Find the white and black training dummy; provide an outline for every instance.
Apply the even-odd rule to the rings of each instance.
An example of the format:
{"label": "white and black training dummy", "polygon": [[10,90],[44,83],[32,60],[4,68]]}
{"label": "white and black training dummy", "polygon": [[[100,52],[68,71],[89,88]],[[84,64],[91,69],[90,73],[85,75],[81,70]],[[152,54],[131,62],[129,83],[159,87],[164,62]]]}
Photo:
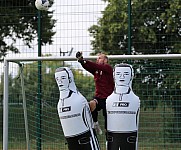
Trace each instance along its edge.
{"label": "white and black training dummy", "polygon": [[140,103],[139,97],[135,95],[132,89],[132,82],[134,74],[132,66],[128,64],[117,64],[116,66],[115,64],[113,75],[115,84],[115,88],[112,94],[108,97],[106,101],[107,123],[107,150],[137,150],[138,132],[139,117]]}
{"label": "white and black training dummy", "polygon": [[59,101],[57,107],[60,120],[64,135],[67,141],[69,150],[100,150],[98,141],[95,134],[93,123],[93,121],[88,103],[84,96],[77,90],[74,80],[74,77],[72,71],[67,67],[61,67],[56,69],[55,74],[55,78],[60,92],[60,96]]}

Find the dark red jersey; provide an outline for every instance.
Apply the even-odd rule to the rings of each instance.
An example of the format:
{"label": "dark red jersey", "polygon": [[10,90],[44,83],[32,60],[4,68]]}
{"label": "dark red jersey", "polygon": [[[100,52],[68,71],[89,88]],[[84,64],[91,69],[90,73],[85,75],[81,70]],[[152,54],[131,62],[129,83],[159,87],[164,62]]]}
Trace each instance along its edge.
{"label": "dark red jersey", "polygon": [[95,85],[95,97],[102,99],[104,99],[106,98],[113,92],[114,88],[113,72],[113,68],[108,64],[98,64],[94,62],[86,60],[85,63],[82,63],[83,68],[89,72],[94,75]]}

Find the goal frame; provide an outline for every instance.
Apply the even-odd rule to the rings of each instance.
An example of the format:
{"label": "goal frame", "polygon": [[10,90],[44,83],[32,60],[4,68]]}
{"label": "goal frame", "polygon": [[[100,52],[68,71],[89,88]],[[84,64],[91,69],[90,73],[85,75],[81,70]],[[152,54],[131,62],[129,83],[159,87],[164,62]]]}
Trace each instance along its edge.
{"label": "goal frame", "polygon": [[[50,56],[52,57],[22,57],[12,58],[8,57],[4,58],[4,80],[3,105],[3,150],[8,150],[8,112],[9,114],[8,107],[8,100],[9,102],[8,96],[9,92],[8,85],[9,63],[12,62],[16,63],[28,61],[76,61],[76,58],[71,56],[61,57],[54,57]],[[181,58],[181,54],[154,54],[150,55],[108,55],[108,58],[112,60],[115,59],[124,60],[149,59],[179,59]],[[98,57],[96,56],[88,56],[83,58],[86,58],[84,59],[94,60]]]}

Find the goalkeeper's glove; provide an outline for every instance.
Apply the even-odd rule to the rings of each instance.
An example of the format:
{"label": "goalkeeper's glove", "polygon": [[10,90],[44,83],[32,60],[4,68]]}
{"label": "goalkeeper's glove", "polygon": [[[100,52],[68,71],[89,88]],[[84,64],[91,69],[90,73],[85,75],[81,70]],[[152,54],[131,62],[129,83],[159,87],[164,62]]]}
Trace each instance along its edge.
{"label": "goalkeeper's glove", "polygon": [[77,57],[78,62],[83,63],[84,63],[84,58],[83,60],[82,52],[79,52],[79,50],[76,54],[76,59]]}

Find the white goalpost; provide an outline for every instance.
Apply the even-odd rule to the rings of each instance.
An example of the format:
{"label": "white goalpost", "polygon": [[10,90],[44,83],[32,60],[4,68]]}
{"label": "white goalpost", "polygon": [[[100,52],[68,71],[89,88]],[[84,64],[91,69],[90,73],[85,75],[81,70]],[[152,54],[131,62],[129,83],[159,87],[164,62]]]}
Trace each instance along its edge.
{"label": "white goalpost", "polygon": [[[8,136],[9,132],[8,127],[9,119],[8,121],[9,113],[9,85],[9,81],[8,77],[9,73],[9,63],[11,62],[15,63],[20,64],[23,62],[34,61],[38,62],[39,61],[76,61],[76,58],[74,57],[69,56],[65,57],[31,57],[11,58],[5,58],[4,61],[4,84],[3,103],[3,150],[8,150]],[[156,55],[157,54],[153,55],[108,55],[108,58],[111,60],[119,60],[120,62],[123,60],[135,60],[154,59],[152,60],[161,59],[179,59],[181,58],[181,54],[162,54]],[[20,67],[20,74],[22,90],[23,107],[24,113],[24,117],[26,140],[27,144],[26,149],[29,150],[31,146],[30,145],[28,121],[26,103],[26,98],[24,88],[25,90],[24,83],[24,79],[21,66]],[[96,56],[88,56],[83,58],[86,58],[84,59],[94,60],[98,57]]]}

